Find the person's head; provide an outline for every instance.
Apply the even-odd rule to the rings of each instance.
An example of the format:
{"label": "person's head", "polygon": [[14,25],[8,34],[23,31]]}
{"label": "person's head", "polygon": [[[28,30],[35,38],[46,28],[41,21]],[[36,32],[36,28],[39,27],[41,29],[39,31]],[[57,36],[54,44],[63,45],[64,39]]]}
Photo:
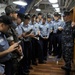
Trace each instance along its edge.
{"label": "person's head", "polygon": [[17,24],[20,25],[21,23],[22,21],[23,23],[24,18],[24,14],[20,13],[18,13],[17,18]]}
{"label": "person's head", "polygon": [[45,24],[46,22],[46,17],[43,17],[42,19],[42,23]]}
{"label": "person's head", "polygon": [[61,18],[61,14],[60,13],[58,17],[59,17],[60,20]]}
{"label": "person's head", "polygon": [[59,18],[59,14],[60,13],[56,12],[54,14],[54,19],[56,22]]}
{"label": "person's head", "polygon": [[51,15],[47,15],[47,21],[50,22],[51,22],[52,18],[52,16]]}
{"label": "person's head", "polygon": [[39,19],[40,18],[36,17],[36,22],[39,23]]}
{"label": "person's head", "polygon": [[8,5],[7,7],[6,5],[5,11],[7,16],[11,16],[13,20],[16,20],[17,18],[17,11],[14,6],[10,5]]}
{"label": "person's head", "polygon": [[38,13],[38,17],[40,21],[42,18],[42,13]]}
{"label": "person's head", "polygon": [[63,14],[63,18],[65,22],[70,21],[71,20],[70,16],[70,12],[69,11],[65,11]]}
{"label": "person's head", "polygon": [[28,15],[25,15],[24,18],[24,24],[27,25],[29,24],[30,18]]}
{"label": "person's head", "polygon": [[34,22],[36,19],[36,15],[34,15],[31,17],[31,21]]}
{"label": "person's head", "polygon": [[1,16],[0,19],[0,31],[6,33],[9,29],[11,25],[12,27],[11,23],[12,25],[12,21],[11,17],[4,15],[5,16]]}

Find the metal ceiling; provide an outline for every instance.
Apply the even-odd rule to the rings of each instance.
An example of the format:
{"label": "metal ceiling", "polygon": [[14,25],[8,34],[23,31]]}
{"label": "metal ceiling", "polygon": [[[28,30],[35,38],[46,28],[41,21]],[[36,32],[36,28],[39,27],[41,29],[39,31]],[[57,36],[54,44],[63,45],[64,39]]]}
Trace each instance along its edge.
{"label": "metal ceiling", "polygon": [[[17,7],[20,8],[20,12],[25,13],[25,12],[28,13],[38,13],[34,10],[39,7],[42,11],[44,13],[51,13],[55,12],[55,10],[52,6],[52,4],[48,1],[50,0],[23,0],[25,1],[29,4],[25,7],[19,6]],[[75,7],[75,0],[58,0],[58,2],[61,12],[63,12],[63,10],[71,9],[74,5]],[[6,4],[10,4],[13,3],[11,2],[15,0],[1,0],[0,1],[0,3]],[[0,4],[0,6],[1,6],[1,5]]]}
{"label": "metal ceiling", "polygon": [[[52,6],[52,4],[48,1],[50,0],[36,0],[35,4],[34,5],[34,6],[30,12],[33,13],[38,13],[34,10],[38,7],[43,11],[41,12],[47,13],[51,13],[55,12],[55,10]],[[69,11],[74,5],[75,7],[75,0],[58,0],[58,2],[61,12],[63,12],[63,11],[68,9]]]}

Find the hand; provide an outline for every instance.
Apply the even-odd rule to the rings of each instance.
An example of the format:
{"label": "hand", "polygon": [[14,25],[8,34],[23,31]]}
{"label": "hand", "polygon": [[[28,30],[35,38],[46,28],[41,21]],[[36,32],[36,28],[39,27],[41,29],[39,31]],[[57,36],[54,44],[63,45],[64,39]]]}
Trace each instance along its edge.
{"label": "hand", "polygon": [[22,33],[22,36],[25,37],[26,35],[26,33]]}
{"label": "hand", "polygon": [[48,37],[45,37],[45,39],[48,39]]}
{"label": "hand", "polygon": [[18,37],[18,38],[22,38],[22,35],[21,35],[19,36]]}
{"label": "hand", "polygon": [[21,56],[23,53],[21,45],[19,45],[17,51]]}
{"label": "hand", "polygon": [[38,35],[40,35],[40,31],[38,31]]}
{"label": "hand", "polygon": [[52,30],[50,30],[50,33],[54,31]]}
{"label": "hand", "polygon": [[10,44],[10,46],[14,44],[15,42],[16,41],[12,41],[8,44]]}
{"label": "hand", "polygon": [[58,31],[59,29],[60,31],[63,30],[63,27],[58,27]]}
{"label": "hand", "polygon": [[33,38],[36,36],[32,33],[30,33],[29,36]]}
{"label": "hand", "polygon": [[74,27],[75,27],[75,22],[72,22],[71,26]]}
{"label": "hand", "polygon": [[43,37],[43,39],[49,39],[47,37]]}
{"label": "hand", "polygon": [[15,43],[9,47],[7,51],[9,52],[13,52],[14,50],[18,49],[18,43]]}

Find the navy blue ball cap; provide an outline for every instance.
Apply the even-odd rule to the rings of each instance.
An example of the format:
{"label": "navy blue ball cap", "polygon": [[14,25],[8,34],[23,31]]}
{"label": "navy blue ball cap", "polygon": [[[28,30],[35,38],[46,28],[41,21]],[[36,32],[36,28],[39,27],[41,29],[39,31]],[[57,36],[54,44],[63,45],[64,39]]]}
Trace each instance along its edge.
{"label": "navy blue ball cap", "polygon": [[38,15],[42,15],[41,11],[39,14],[38,12]]}
{"label": "navy blue ball cap", "polygon": [[17,17],[18,16],[21,20],[23,20],[25,15],[22,13],[18,13]]}
{"label": "navy blue ball cap", "polygon": [[60,15],[58,14],[60,13],[56,12],[55,11],[54,16],[58,16],[57,17]]}
{"label": "navy blue ball cap", "polygon": [[29,15],[25,15],[24,17],[25,21],[26,19],[30,20],[30,16]]}
{"label": "navy blue ball cap", "polygon": [[8,13],[14,13],[15,12],[16,14],[18,10],[12,5],[8,5],[7,7],[6,5],[5,12]]}
{"label": "navy blue ball cap", "polygon": [[70,12],[68,11],[64,11],[63,16],[66,17],[64,16],[69,16],[70,14]]}
{"label": "navy blue ball cap", "polygon": [[51,15],[47,15],[47,18],[52,18],[52,16]]}
{"label": "navy blue ball cap", "polygon": [[6,25],[7,25],[11,26],[12,22],[12,18],[8,16],[4,15],[0,17],[0,22],[5,24]]}

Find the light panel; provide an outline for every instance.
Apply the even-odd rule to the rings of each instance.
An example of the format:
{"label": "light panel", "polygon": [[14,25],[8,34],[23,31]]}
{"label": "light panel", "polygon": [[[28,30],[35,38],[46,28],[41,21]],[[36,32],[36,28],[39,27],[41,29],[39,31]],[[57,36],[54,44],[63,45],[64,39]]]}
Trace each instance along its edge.
{"label": "light panel", "polygon": [[21,1],[15,1],[12,3],[19,5],[26,6],[27,4],[27,2]]}
{"label": "light panel", "polygon": [[37,8],[36,11],[41,11],[41,9]]}
{"label": "light panel", "polygon": [[60,12],[60,8],[55,8],[56,12]]}
{"label": "light panel", "polygon": [[57,3],[59,1],[57,0],[49,0],[50,3]]}
{"label": "light panel", "polygon": [[55,8],[59,7],[59,5],[57,4],[53,4],[51,5]]}

